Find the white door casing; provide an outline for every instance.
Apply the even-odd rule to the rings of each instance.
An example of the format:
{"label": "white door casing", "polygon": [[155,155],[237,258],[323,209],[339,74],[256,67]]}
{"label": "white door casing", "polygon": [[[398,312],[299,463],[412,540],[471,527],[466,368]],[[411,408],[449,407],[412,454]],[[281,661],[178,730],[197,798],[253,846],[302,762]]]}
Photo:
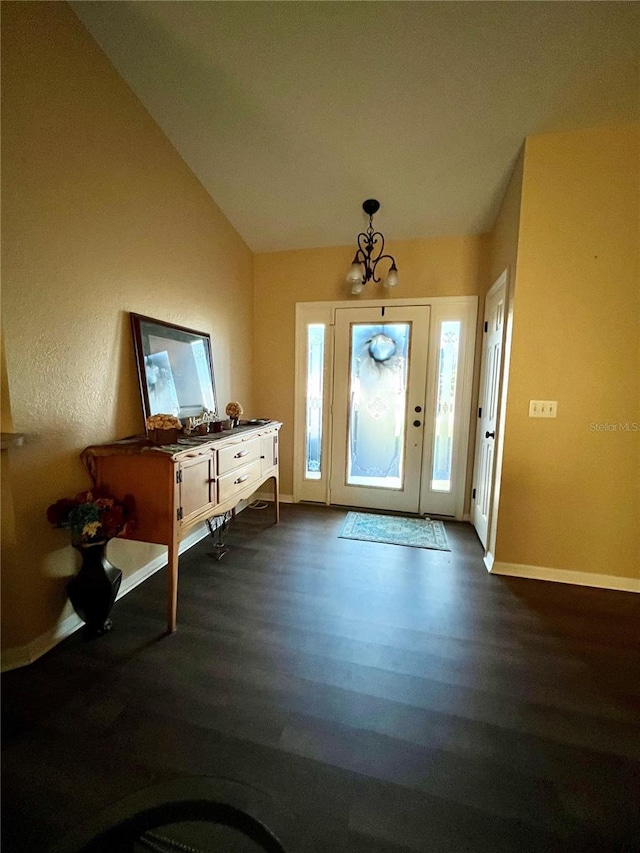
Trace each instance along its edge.
{"label": "white door casing", "polygon": [[[477,317],[477,297],[459,297],[432,300],[428,366],[421,495],[419,514],[464,519],[468,452],[471,428],[471,409]],[[459,336],[455,388],[451,455],[448,488],[443,489],[442,484],[438,485],[431,479],[435,473],[436,427],[438,420],[438,405],[439,371],[443,332],[452,321],[459,327]]]}
{"label": "white door casing", "polygon": [[[473,427],[470,408],[473,376],[478,298],[473,296],[409,298],[384,299],[332,302],[309,302],[296,304],[296,381],[294,414],[293,501],[311,501],[329,504],[337,501],[330,496],[329,485],[335,441],[344,443],[344,435],[333,428],[335,409],[333,382],[334,374],[335,319],[340,309],[375,309],[375,316],[379,322],[381,308],[385,307],[386,319],[391,309],[430,308],[428,351],[425,359],[427,372],[425,404],[421,413],[414,413],[415,406],[408,401],[408,415],[412,420],[421,417],[422,445],[420,497],[418,515],[449,516],[463,521],[467,488],[467,463],[469,442]],[[460,320],[460,341],[453,441],[453,459],[450,475],[450,491],[435,490],[431,481],[434,458],[440,336],[444,322]],[[319,324],[325,329],[323,406],[321,470],[310,475],[307,471],[307,426],[309,406],[307,383],[309,329],[312,324]],[[313,407],[319,404],[314,396]]]}

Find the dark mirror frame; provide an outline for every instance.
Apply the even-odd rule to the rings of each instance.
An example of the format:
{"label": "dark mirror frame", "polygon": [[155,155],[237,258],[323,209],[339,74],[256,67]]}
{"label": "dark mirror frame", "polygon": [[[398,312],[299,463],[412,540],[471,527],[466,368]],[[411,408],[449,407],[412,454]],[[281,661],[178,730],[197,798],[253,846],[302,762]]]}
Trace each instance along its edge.
{"label": "dark mirror frame", "polygon": [[[190,417],[199,417],[206,410],[217,415],[217,406],[210,336],[206,333],[130,312],[130,316],[136,362],[145,426],[149,415],[163,413],[174,414],[183,422]],[[182,345],[199,345],[204,367],[210,381],[210,387],[202,388],[202,373],[198,371],[195,360],[191,357],[183,357],[191,351]],[[161,401],[154,400],[150,392],[148,377],[150,367],[162,384]],[[201,399],[195,399],[197,389]]]}

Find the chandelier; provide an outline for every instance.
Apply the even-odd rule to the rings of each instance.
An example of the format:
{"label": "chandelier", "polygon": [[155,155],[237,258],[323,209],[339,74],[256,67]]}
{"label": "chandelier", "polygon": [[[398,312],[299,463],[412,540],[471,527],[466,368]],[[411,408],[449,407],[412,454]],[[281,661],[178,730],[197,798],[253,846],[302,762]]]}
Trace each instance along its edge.
{"label": "chandelier", "polygon": [[365,232],[361,232],[357,238],[358,248],[346,278],[347,283],[351,285],[351,293],[355,295],[360,294],[368,281],[380,282],[381,278],[376,275],[376,271],[379,261],[390,260],[391,264],[383,283],[384,287],[391,288],[397,286],[399,279],[395,260],[390,254],[384,254],[384,236],[373,228],[373,215],[380,209],[380,203],[374,199],[369,199],[364,201],[362,206],[364,211],[369,217],[369,225]]}

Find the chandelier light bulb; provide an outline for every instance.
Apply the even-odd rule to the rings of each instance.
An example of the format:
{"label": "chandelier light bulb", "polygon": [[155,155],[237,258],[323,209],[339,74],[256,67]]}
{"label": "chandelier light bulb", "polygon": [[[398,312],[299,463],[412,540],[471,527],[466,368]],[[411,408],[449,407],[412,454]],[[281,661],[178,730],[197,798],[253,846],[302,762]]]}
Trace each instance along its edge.
{"label": "chandelier light bulb", "polygon": [[363,274],[362,265],[358,263],[355,260],[350,268],[346,278],[347,282],[354,285],[362,282]]}
{"label": "chandelier light bulb", "polygon": [[364,284],[361,277],[358,281],[353,282],[351,290],[351,294],[354,295],[360,294],[364,289]]}
{"label": "chandelier light bulb", "polygon": [[387,288],[392,288],[398,285],[399,281],[398,272],[395,263],[391,267],[383,284]]}

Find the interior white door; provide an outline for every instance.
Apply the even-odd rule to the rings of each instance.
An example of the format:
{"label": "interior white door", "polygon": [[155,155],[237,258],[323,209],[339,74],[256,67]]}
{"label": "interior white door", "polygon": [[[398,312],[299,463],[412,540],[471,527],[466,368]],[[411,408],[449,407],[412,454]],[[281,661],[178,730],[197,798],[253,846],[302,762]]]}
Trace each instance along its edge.
{"label": "interior white door", "polygon": [[379,307],[336,309],[330,503],[350,506],[417,513],[419,508],[424,426],[430,306]]}
{"label": "interior white door", "polygon": [[471,513],[471,520],[485,549],[487,545],[489,523],[493,494],[496,436],[502,375],[505,321],[506,295],[506,276],[501,276],[488,293],[485,300],[484,329],[483,338],[475,461]]}

